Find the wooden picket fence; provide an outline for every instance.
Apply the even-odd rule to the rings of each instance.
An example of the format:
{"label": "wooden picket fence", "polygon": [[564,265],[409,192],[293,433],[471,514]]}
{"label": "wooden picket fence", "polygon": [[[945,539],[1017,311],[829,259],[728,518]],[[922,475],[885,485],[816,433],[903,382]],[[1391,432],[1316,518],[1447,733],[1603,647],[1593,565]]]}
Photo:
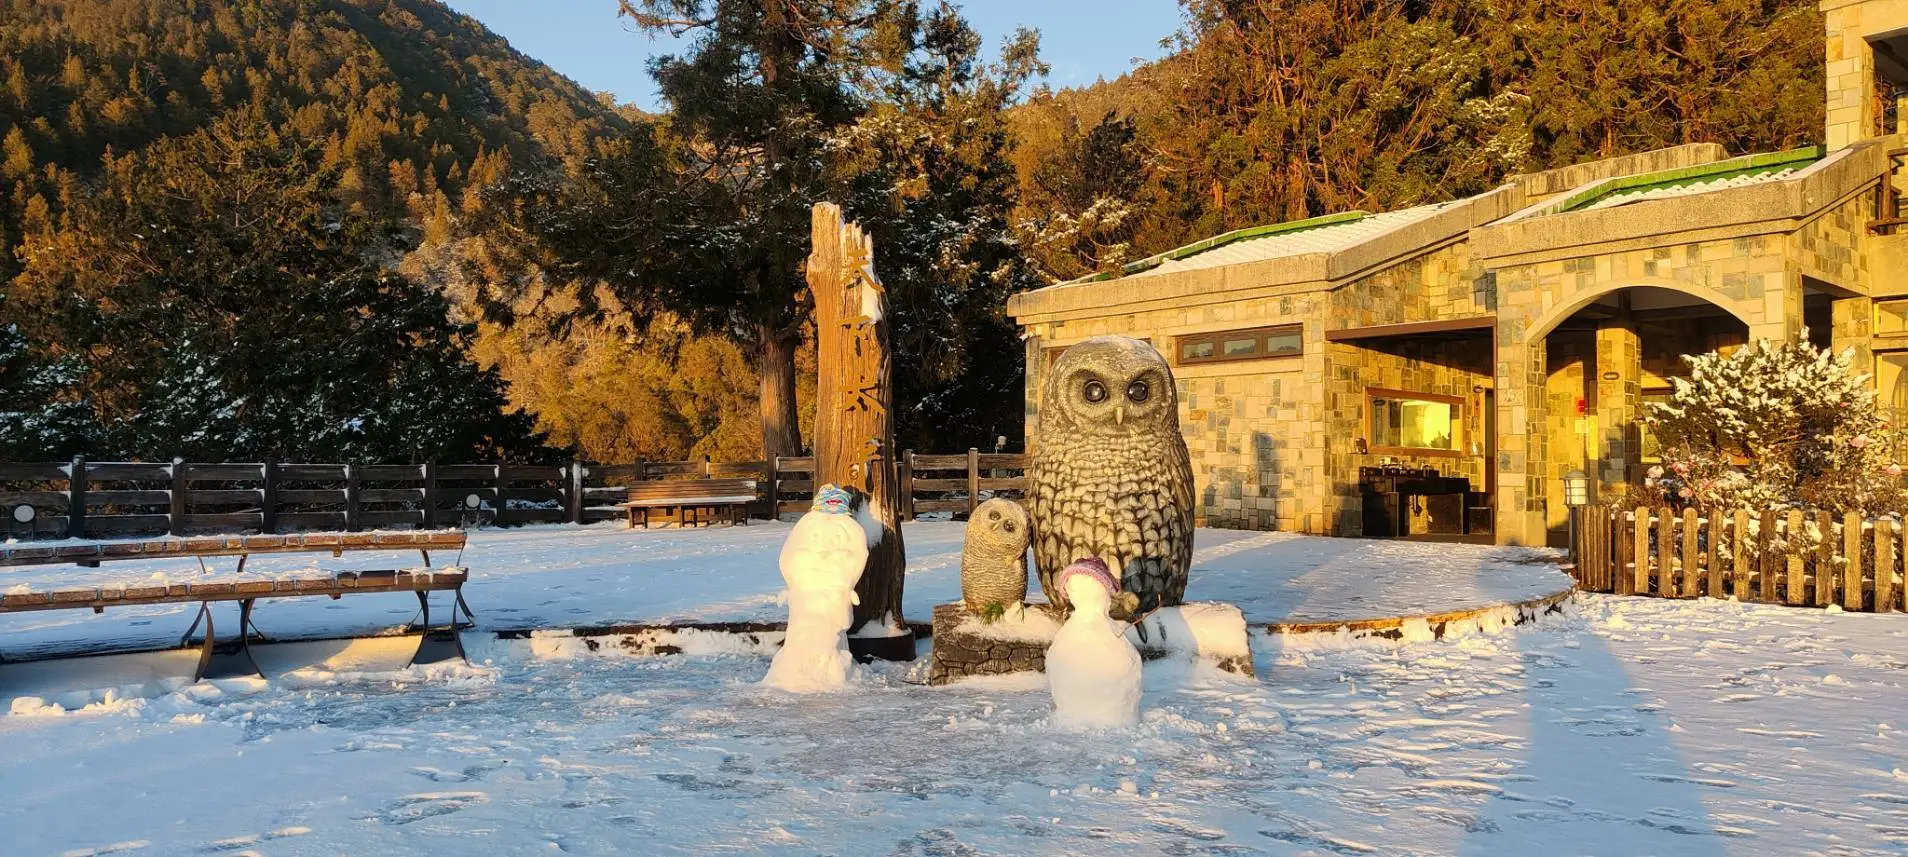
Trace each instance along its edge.
{"label": "wooden picket fence", "polygon": [[1893,516],[1868,519],[1854,512],[1839,517],[1823,511],[1716,512],[1687,508],[1678,513],[1668,508],[1615,509],[1587,507],[1574,510],[1573,556],[1578,587],[1585,591],[1678,598],[1735,597],[1738,601],[1821,607],[1836,604],[1846,610],[1881,612],[1908,610],[1902,576],[1903,528]]}
{"label": "wooden picket fence", "polygon": [[[314,464],[304,463],[92,462],[79,457],[67,462],[0,463],[0,538],[102,538],[137,535],[380,529],[565,522],[583,523],[620,518],[631,482],[662,479],[756,478],[760,497],[751,512],[759,517],[808,511],[814,488],[814,457],[804,456],[745,462],[651,461],[622,464],[511,465],[507,464]],[[971,511],[983,493],[1024,494],[1026,456],[969,452],[963,455],[904,455],[895,464],[901,476],[904,518],[923,513]],[[23,508],[32,510],[31,520],[19,521],[13,513]]]}

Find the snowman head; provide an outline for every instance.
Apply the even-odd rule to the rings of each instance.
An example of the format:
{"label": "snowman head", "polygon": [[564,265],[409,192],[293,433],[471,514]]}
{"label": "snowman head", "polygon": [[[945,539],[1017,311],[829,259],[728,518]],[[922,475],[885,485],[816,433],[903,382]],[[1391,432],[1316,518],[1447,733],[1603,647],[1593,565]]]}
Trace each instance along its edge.
{"label": "snowman head", "polygon": [[1076,561],[1061,571],[1056,582],[1065,593],[1074,610],[1103,615],[1109,610],[1113,599],[1120,589],[1120,585],[1113,577],[1105,562],[1097,557],[1087,557]]}

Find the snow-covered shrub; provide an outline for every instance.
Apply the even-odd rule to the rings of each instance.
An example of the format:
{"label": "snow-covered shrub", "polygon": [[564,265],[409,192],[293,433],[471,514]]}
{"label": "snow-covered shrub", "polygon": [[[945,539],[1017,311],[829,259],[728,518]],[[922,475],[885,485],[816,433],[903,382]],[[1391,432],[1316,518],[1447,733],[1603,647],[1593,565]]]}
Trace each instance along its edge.
{"label": "snow-covered shrub", "polygon": [[1690,370],[1688,379],[1673,379],[1670,401],[1650,404],[1646,418],[1661,441],[1664,462],[1649,469],[1644,487],[1677,509],[1688,505],[1755,510],[1796,507],[1875,513],[1899,511],[1904,507],[1903,482],[1895,454],[1901,447],[1898,433],[1879,415],[1867,375],[1855,370],[1853,348],[1837,353],[1808,343],[1805,333],[1793,343],[1752,342],[1726,355],[1716,352],[1684,358]]}

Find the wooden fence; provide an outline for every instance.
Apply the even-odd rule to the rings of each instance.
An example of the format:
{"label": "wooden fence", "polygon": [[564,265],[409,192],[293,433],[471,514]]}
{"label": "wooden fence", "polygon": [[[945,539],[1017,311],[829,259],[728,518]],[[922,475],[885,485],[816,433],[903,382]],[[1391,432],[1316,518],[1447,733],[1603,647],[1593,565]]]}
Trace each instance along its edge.
{"label": "wooden fence", "polygon": [[1572,546],[1578,587],[1586,591],[1682,598],[1735,596],[1739,601],[1822,607],[1836,603],[1846,610],[1882,612],[1906,609],[1902,576],[1903,528],[1892,516],[1868,520],[1854,513],[1838,517],[1826,512],[1708,512],[1690,508],[1679,513],[1667,508],[1610,509],[1587,507],[1573,511],[1575,533]]}
{"label": "wooden fence", "polygon": [[[630,482],[659,479],[755,478],[760,496],[753,513],[761,517],[807,511],[814,487],[813,457],[778,457],[772,460],[740,462],[683,461],[624,464],[502,465],[95,462],[0,463],[0,538],[98,538],[165,533],[433,528],[484,523],[502,525],[548,522],[586,523],[620,517]],[[899,463],[905,518],[921,513],[970,511],[982,492],[1022,492],[1026,456],[970,452],[964,455],[904,455]],[[33,510],[32,521],[21,522],[12,513],[23,507]]]}

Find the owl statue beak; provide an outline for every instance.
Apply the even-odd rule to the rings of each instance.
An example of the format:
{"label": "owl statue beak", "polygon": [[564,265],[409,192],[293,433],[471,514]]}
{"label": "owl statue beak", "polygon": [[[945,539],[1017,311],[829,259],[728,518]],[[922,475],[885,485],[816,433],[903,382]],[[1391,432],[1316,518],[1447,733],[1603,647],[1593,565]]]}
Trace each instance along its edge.
{"label": "owl statue beak", "polygon": [[1124,421],[1124,406],[1116,406],[1115,411],[1115,419],[1117,425],[1123,425]]}

